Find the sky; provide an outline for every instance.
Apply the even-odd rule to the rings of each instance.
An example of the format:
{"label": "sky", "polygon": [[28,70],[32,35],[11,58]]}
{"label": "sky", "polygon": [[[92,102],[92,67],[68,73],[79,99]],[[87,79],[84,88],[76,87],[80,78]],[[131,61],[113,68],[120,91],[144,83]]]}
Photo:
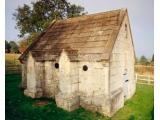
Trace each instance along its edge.
{"label": "sky", "polygon": [[[129,9],[128,10],[131,27],[134,44],[136,55],[136,56],[140,57],[140,56],[144,55],[149,58],[151,58],[153,54],[154,40],[154,4],[153,0],[93,0],[68,0],[68,1],[77,5],[80,5],[84,7],[86,12],[88,12],[88,14],[90,14],[108,11],[116,9],[125,8]],[[5,39],[9,41],[13,40],[17,41],[19,40],[18,35],[19,32],[16,28],[15,30],[16,22],[13,18],[13,14],[18,6],[22,6],[24,4],[29,4],[32,2],[30,1],[35,1],[37,0],[14,0],[14,2],[9,1],[11,0],[6,0],[5,11],[5,29],[6,27],[5,34]]]}

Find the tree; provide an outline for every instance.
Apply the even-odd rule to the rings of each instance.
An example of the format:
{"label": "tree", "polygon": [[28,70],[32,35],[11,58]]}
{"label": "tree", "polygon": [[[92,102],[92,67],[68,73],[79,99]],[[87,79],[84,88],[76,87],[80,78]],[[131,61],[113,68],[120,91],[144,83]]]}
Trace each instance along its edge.
{"label": "tree", "polygon": [[152,56],[151,63],[150,61],[151,65],[154,65],[154,53]]}
{"label": "tree", "polygon": [[69,7],[67,17],[69,18],[76,17],[81,15],[85,15],[87,13],[80,13],[85,10],[84,9],[84,8],[80,6],[76,6],[74,3],[73,5],[69,5],[71,6]]}
{"label": "tree", "polygon": [[20,40],[19,45],[19,52],[22,54],[26,49],[29,44],[28,45],[28,40],[26,39],[22,39],[24,40]]}
{"label": "tree", "polygon": [[19,50],[17,43],[14,41],[10,41],[9,44],[11,46],[11,50],[10,48],[11,52],[15,53],[19,53],[19,52],[18,48]]}
{"label": "tree", "polygon": [[135,63],[138,64],[139,62],[139,60],[137,56],[135,59]]}
{"label": "tree", "polygon": [[31,33],[31,35],[24,38],[19,41],[19,52],[22,53],[26,50],[26,49],[32,42],[32,40],[36,39],[39,34],[37,33]]}
{"label": "tree", "polygon": [[16,28],[19,29],[20,33],[19,32],[19,37],[23,37],[27,34],[38,33],[42,32],[50,23],[52,20],[57,19],[64,19],[77,16],[84,15],[84,9],[83,7],[72,4],[71,4],[65,0],[40,0],[38,1],[30,3],[32,4],[31,8],[29,5],[24,4],[24,6],[20,7],[17,8],[15,13],[13,14],[16,21]]}
{"label": "tree", "polygon": [[151,62],[154,62],[154,55],[153,53]]}
{"label": "tree", "polygon": [[10,49],[11,47],[7,40],[5,40],[5,51],[6,53],[10,53]]}
{"label": "tree", "polygon": [[141,55],[140,62],[143,66],[144,65],[148,65],[149,63],[146,57],[143,55],[142,57]]}

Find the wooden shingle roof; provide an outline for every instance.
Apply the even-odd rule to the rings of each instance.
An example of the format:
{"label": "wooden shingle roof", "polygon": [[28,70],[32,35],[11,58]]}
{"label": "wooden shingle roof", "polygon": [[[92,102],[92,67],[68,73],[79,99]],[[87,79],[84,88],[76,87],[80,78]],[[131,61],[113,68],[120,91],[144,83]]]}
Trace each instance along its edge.
{"label": "wooden shingle roof", "polygon": [[86,15],[78,17],[68,19],[64,20],[59,20],[52,23],[47,30],[43,32],[31,46],[21,55],[19,59],[24,62],[27,58],[28,53],[31,52],[36,61],[53,60],[57,59],[64,48],[67,53],[70,59],[74,61],[75,60],[85,60],[92,59],[88,57],[92,57],[98,59],[96,60],[105,59],[109,59],[109,56],[111,52],[115,41],[117,36],[124,17],[126,13],[126,9],[118,9],[120,10],[115,10],[107,12],[99,13],[90,15]]}

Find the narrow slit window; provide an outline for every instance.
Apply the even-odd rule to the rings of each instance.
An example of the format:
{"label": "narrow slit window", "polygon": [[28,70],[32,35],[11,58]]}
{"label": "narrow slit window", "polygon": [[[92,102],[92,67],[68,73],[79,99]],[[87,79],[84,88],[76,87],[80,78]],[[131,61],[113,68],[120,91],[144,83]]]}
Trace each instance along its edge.
{"label": "narrow slit window", "polygon": [[127,24],[125,24],[125,31],[127,31]]}
{"label": "narrow slit window", "polygon": [[128,35],[127,24],[125,24],[125,28],[126,34],[126,38],[128,38]]}

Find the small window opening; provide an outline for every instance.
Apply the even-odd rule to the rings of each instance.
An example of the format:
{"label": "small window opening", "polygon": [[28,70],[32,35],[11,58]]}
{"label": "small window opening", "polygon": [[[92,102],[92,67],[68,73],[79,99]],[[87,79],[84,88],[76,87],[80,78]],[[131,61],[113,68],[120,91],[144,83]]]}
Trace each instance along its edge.
{"label": "small window opening", "polygon": [[128,38],[128,33],[127,28],[127,24],[125,24],[125,28],[126,34],[126,38]]}
{"label": "small window opening", "polygon": [[127,24],[125,24],[125,31],[127,31]]}
{"label": "small window opening", "polygon": [[87,71],[88,69],[87,65],[84,65],[83,68],[84,71]]}
{"label": "small window opening", "polygon": [[55,63],[55,68],[59,69],[57,68],[59,68],[59,64],[57,63]]}

